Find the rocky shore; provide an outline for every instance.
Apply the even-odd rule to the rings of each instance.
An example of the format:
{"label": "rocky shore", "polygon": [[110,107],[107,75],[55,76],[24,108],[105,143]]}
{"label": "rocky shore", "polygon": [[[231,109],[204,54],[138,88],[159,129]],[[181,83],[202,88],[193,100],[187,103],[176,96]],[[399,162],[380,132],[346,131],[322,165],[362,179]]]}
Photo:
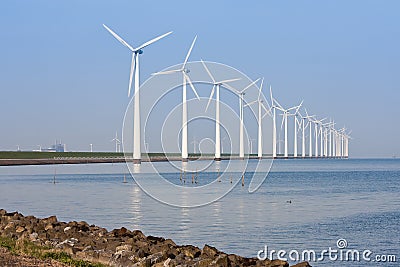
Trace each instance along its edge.
{"label": "rocky shore", "polygon": [[[59,222],[55,216],[41,219],[31,216],[24,216],[17,212],[10,212],[0,209],[0,266],[7,266],[138,266],[183,266],[255,266],[286,267],[290,265],[286,262],[279,260],[266,260],[262,261],[255,258],[247,258],[232,254],[227,254],[207,245],[201,249],[191,245],[177,245],[170,239],[145,235],[139,230],[130,231],[124,227],[110,231],[100,227],[83,222]],[[300,267],[310,266],[307,261],[293,266]]]}

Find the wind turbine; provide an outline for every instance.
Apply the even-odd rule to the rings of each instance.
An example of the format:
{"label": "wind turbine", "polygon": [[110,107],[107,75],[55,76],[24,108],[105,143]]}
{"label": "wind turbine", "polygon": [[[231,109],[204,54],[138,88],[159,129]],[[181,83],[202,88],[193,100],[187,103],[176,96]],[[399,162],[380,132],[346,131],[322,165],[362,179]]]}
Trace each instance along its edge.
{"label": "wind turbine", "polygon": [[348,158],[349,154],[349,139],[352,139],[350,135],[351,133],[351,131],[347,133],[344,130],[343,136],[344,134],[344,157],[347,158]]}
{"label": "wind turbine", "polygon": [[308,118],[309,130],[309,156],[311,159],[313,155],[312,150],[312,123],[314,122],[313,120],[315,117],[315,115],[311,115],[311,116],[309,115],[306,109],[305,108],[306,116],[307,120]]}
{"label": "wind turbine", "polygon": [[227,83],[235,81],[240,80],[240,78],[230,79],[218,81],[216,81],[214,77],[211,73],[206,64],[202,59],[201,61],[206,71],[211,79],[213,83],[213,85],[206,108],[206,110],[207,110],[213,97],[214,93],[216,93],[216,101],[215,134],[215,160],[217,161],[221,160],[221,144],[220,123],[220,89],[221,85],[227,87],[227,89],[229,85]]}
{"label": "wind turbine", "polygon": [[[285,126],[284,133],[284,157],[287,158],[288,158],[288,117],[290,116],[294,116],[294,115],[298,110],[301,107],[302,103],[300,105],[285,109],[274,99],[274,101],[279,105],[275,107],[284,113],[281,114],[283,117],[282,119],[281,130],[283,126]],[[296,110],[295,113],[290,113],[291,110]]]}
{"label": "wind turbine", "polygon": [[332,126],[332,121],[330,120],[329,122],[324,124],[324,157],[330,157],[331,150],[330,143],[330,130]]}
{"label": "wind turbine", "polygon": [[320,131],[319,129],[320,133],[320,157],[323,157],[324,155],[324,124],[321,122],[327,118],[325,118],[319,121]]}
{"label": "wind turbine", "polygon": [[[269,110],[267,110],[263,103],[263,101],[261,98],[262,89],[263,85],[264,78],[263,77],[259,90],[258,99],[247,104],[244,106],[249,106],[255,103],[258,103],[258,148],[258,159],[262,159],[262,154],[263,156],[262,149],[262,119],[263,119],[265,115],[270,114]],[[262,114],[262,110],[263,108],[266,112],[266,113],[263,117]]]}
{"label": "wind turbine", "polygon": [[272,158],[276,158],[277,156],[276,147],[277,149],[276,136],[276,108],[279,107],[275,105],[276,100],[273,98],[272,91],[272,87],[270,84],[270,90],[271,108],[273,112],[272,118],[273,116],[273,125],[272,142]]}
{"label": "wind turbine", "polygon": [[303,100],[298,107],[293,115],[294,117],[294,152],[293,157],[296,158],[297,158],[298,155],[297,150],[298,146],[297,148],[297,123],[298,125],[297,117],[299,108],[302,106]]}
{"label": "wind turbine", "polygon": [[[305,131],[308,126],[309,126],[310,130],[310,144],[309,152],[310,150],[309,156],[312,157],[312,139],[311,141],[312,135],[312,130],[311,123],[310,119],[314,117],[313,116],[309,116],[306,109],[305,108],[306,116],[302,116],[299,112],[301,118],[300,125],[302,129],[302,158],[305,158],[306,156],[306,140]],[[308,120],[307,122],[306,124],[306,120]]]}
{"label": "wind turbine", "polygon": [[254,81],[240,91],[228,85],[227,87],[237,94],[239,97],[240,122],[239,137],[239,158],[244,159],[244,99],[245,91],[257,83],[260,79],[259,77],[258,79]]}
{"label": "wind turbine", "polygon": [[340,145],[340,152],[339,156],[342,158],[347,158],[348,156],[348,138],[350,137],[349,134],[346,133],[346,128],[344,127],[338,131],[340,140],[339,147]]}
{"label": "wind turbine", "polygon": [[121,145],[121,141],[118,139],[117,130],[115,136],[111,141],[112,142],[116,141],[115,142],[115,152],[117,153],[119,152],[118,149],[120,143]]}
{"label": "wind turbine", "polygon": [[153,74],[153,75],[164,74],[169,74],[182,73],[183,82],[182,85],[182,138],[181,143],[182,141],[182,146],[181,157],[184,162],[188,161],[188,139],[187,116],[187,84],[189,84],[192,90],[198,99],[200,98],[192,83],[190,78],[189,78],[188,74],[190,70],[186,68],[186,65],[197,38],[196,35],[186,56],[182,66],[180,69],[170,70]]}
{"label": "wind turbine", "polygon": [[159,36],[144,43],[136,48],[134,48],[108,27],[103,23],[103,27],[132,52],[132,56],[130,72],[128,92],[128,97],[130,97],[131,87],[132,83],[133,75],[135,76],[134,91],[135,89],[134,106],[134,124],[133,161],[136,165],[141,163],[141,140],[140,133],[141,135],[140,112],[140,101],[139,90],[140,84],[139,77],[139,55],[143,53],[142,49],[155,42],[163,38],[172,33],[172,31]]}
{"label": "wind turbine", "polygon": [[328,157],[331,158],[333,154],[331,153],[333,152],[332,141],[333,128],[335,124],[332,120],[330,120],[329,131],[328,136],[329,134],[328,147]]}
{"label": "wind turbine", "polygon": [[[318,120],[314,118],[313,120],[315,127],[315,157],[316,157],[322,156],[322,149],[323,151],[322,142],[322,136],[321,139],[321,145],[320,143],[321,154],[317,153],[319,152],[318,147],[318,136],[322,135],[322,131],[323,130],[319,131],[318,126],[319,126],[323,124],[321,123],[327,118],[321,119],[323,120]],[[322,128],[322,126],[321,126],[321,130]]]}

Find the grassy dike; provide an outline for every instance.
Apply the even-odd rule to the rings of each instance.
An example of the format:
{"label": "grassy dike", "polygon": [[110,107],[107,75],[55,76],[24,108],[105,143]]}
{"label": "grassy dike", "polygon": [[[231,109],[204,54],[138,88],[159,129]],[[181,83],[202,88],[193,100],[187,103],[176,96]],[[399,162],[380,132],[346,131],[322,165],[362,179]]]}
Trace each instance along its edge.
{"label": "grassy dike", "polygon": [[115,157],[124,157],[124,153],[106,152],[47,152],[25,151],[0,151],[0,159],[42,159],[65,158],[87,158],[92,157],[96,158]]}

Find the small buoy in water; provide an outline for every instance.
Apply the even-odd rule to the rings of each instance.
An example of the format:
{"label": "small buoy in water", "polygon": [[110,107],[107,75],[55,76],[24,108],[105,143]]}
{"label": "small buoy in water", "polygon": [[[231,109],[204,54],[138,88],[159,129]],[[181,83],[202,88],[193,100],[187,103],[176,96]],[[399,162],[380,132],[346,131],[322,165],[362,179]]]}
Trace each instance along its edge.
{"label": "small buoy in water", "polygon": [[234,182],[232,180],[232,175],[230,178],[230,183]]}
{"label": "small buoy in water", "polygon": [[126,175],[124,173],[124,179],[123,183],[127,183],[126,179]]}
{"label": "small buoy in water", "polygon": [[56,184],[56,168],[55,168],[53,180],[53,184]]}
{"label": "small buoy in water", "polygon": [[242,188],[244,185],[244,175],[242,175]]}

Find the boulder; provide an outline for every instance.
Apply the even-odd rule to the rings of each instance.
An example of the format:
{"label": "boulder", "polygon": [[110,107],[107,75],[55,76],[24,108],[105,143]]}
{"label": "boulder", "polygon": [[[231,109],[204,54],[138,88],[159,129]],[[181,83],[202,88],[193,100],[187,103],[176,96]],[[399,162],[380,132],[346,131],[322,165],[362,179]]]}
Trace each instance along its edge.
{"label": "boulder", "polygon": [[41,221],[45,224],[52,224],[57,222],[58,221],[56,216],[50,216],[50,217],[42,219]]}
{"label": "boulder", "polygon": [[21,233],[25,231],[25,228],[21,226],[17,226],[16,231],[15,229],[16,233]]}
{"label": "boulder", "polygon": [[203,248],[201,254],[202,257],[205,258],[213,258],[221,252],[219,251],[214,247],[210,246],[206,244]]}

